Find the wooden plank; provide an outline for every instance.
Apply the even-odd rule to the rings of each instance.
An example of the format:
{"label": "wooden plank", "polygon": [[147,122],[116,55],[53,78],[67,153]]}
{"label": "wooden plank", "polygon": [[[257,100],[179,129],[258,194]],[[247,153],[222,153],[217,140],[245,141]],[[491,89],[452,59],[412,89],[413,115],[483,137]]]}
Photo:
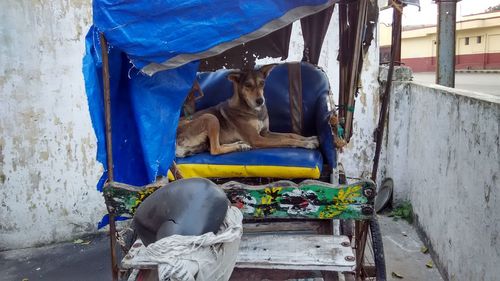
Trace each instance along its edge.
{"label": "wooden plank", "polygon": [[[353,252],[351,247],[342,245],[343,242],[349,243],[347,236],[315,235],[299,235],[295,234],[285,235],[270,234],[266,235],[246,234],[242,237],[240,249],[236,264],[237,268],[249,268],[311,271],[317,270],[326,271],[354,271],[355,261],[348,260],[346,257],[353,257]],[[128,269],[132,268],[145,269],[153,269],[157,267],[157,263],[150,261],[144,254],[145,247],[140,240],[137,240],[122,261],[122,267]]]}
{"label": "wooden plank", "polygon": [[298,232],[321,233],[325,220],[294,220],[292,221],[270,221],[248,222],[243,223],[243,233],[251,233],[274,232]]}
{"label": "wooden plank", "polygon": [[[288,181],[279,181],[259,186],[251,186],[235,182],[229,182],[221,185],[232,204],[238,207],[242,210],[245,219],[346,219],[363,220],[370,219],[373,215],[373,199],[375,195],[375,184],[369,180],[346,185],[335,185],[313,180],[306,180],[299,184]],[[105,185],[104,192],[108,205],[116,215],[132,217],[137,207],[151,194],[160,187],[160,183],[146,186],[142,189],[135,189],[127,185],[121,185],[115,182],[113,186]]]}
{"label": "wooden plank", "polygon": [[157,264],[153,262],[148,261],[148,258],[144,254],[145,247],[139,238],[132,246],[129,251],[125,256],[122,261],[122,267],[126,269],[132,269],[130,268],[139,269],[153,269],[157,268]]}
{"label": "wooden plank", "polygon": [[351,272],[347,272],[343,273],[345,281],[356,281],[355,274]]}
{"label": "wooden plank", "polygon": [[326,271],[322,271],[321,274],[322,272],[323,281],[339,281],[339,279],[338,272]]}
{"label": "wooden plank", "polygon": [[261,281],[265,280],[270,281],[279,281],[288,280],[301,279],[322,278],[320,272],[316,271],[302,271],[280,270],[260,269],[238,268],[234,268],[233,272],[229,280],[232,281]]}
{"label": "wooden plank", "polygon": [[335,271],[353,271],[356,262],[348,259],[354,255],[350,246],[343,246],[342,242],[349,242],[348,238],[344,236],[316,235],[281,235],[272,234],[268,235],[243,235],[240,246],[240,250],[235,267],[243,268],[281,269],[286,270],[312,270]]}

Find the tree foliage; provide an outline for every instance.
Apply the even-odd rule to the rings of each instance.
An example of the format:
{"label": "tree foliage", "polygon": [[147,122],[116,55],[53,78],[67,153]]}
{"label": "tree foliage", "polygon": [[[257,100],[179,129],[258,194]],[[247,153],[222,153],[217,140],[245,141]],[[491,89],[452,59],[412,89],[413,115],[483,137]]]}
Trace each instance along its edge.
{"label": "tree foliage", "polygon": [[488,8],[486,11],[486,12],[499,11],[500,11],[500,4],[493,6]]}

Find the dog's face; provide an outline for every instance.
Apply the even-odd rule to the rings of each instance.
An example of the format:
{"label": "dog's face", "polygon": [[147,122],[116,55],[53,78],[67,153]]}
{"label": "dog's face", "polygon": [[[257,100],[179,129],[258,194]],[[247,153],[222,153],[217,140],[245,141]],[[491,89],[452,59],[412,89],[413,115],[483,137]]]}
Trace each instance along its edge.
{"label": "dog's face", "polygon": [[260,110],[265,105],[264,90],[265,80],[274,66],[275,64],[263,66],[257,70],[239,71],[233,72],[228,75],[228,79],[234,83],[235,83],[238,93],[239,98],[247,104],[251,108],[256,110]]}

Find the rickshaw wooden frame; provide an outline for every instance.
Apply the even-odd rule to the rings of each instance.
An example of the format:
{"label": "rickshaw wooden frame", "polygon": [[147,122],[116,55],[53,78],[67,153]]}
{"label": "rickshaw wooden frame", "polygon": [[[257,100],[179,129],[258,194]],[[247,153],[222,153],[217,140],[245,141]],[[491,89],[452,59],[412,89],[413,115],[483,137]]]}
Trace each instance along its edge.
{"label": "rickshaw wooden frame", "polygon": [[[100,33],[100,41],[102,53],[102,69],[104,100],[105,132],[108,175],[108,179],[105,185],[105,192],[104,195],[109,215],[109,226],[111,255],[112,275],[113,280],[118,280],[120,277],[120,270],[116,256],[117,232],[115,219],[116,213],[116,205],[114,201],[115,194],[106,190],[128,190],[132,192],[137,192],[139,188],[114,181],[114,175],[112,145],[112,132],[111,111],[109,63],[107,51],[108,49],[108,44],[103,33]],[[355,217],[356,221],[354,223],[346,218],[338,217],[345,220],[339,222],[341,223],[340,232],[348,236],[352,239],[352,245],[355,251],[356,255],[357,268],[353,274],[345,273],[346,281],[357,277],[357,280],[365,280],[363,275],[370,274],[375,268],[368,268],[362,269],[361,263],[363,262],[364,253],[367,237],[370,233],[373,237],[375,231],[379,233],[378,226],[372,229],[372,224],[377,222],[371,205],[371,209],[364,210],[365,217]],[[369,0],[358,0],[360,3],[360,12],[362,16],[358,17],[358,22],[356,32],[354,45],[356,48],[350,64],[351,68],[341,64],[340,75],[340,79],[345,81],[340,85],[347,86],[350,98],[346,101],[344,101],[347,107],[341,108],[349,120],[345,123],[349,125],[352,120],[352,110],[349,109],[354,106],[354,92],[357,87],[361,65],[360,64],[362,48],[362,37],[363,29],[367,21],[367,12]],[[332,183],[346,184],[341,177],[339,183],[339,174],[344,172],[333,169],[332,174]],[[153,191],[163,185],[165,182],[156,182],[140,188],[142,189],[148,189]],[[372,202],[377,190],[370,187],[368,194],[362,194]],[[385,280],[385,268],[382,276],[376,276],[377,280]],[[345,38],[349,35],[341,31],[340,34],[341,39]],[[322,232],[333,232],[333,230],[328,228]],[[347,139],[349,138],[352,130],[349,128]],[[369,204],[366,208],[370,208]]]}

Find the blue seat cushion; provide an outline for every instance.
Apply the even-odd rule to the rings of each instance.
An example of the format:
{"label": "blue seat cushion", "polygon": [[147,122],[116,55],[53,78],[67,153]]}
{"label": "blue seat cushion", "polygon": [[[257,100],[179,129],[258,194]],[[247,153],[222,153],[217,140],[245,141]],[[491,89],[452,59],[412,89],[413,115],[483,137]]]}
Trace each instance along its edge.
{"label": "blue seat cushion", "polygon": [[[324,72],[318,67],[301,61],[300,66],[300,74],[302,85],[302,98],[301,103],[302,121],[303,125],[300,134],[306,136],[318,136],[320,141],[320,151],[322,152],[323,160],[332,168],[336,168],[336,153],[331,132],[331,128],[329,123],[330,113],[330,109],[328,105],[330,97],[330,86],[328,78]],[[289,91],[290,87],[289,78],[289,64],[285,63],[276,66],[271,72],[266,80],[264,92],[269,115],[269,125],[271,131],[288,133],[292,132],[291,110]],[[227,75],[232,71],[227,69],[223,69],[215,72],[206,72],[198,74],[198,80],[205,95],[196,101],[196,110],[201,110],[213,106],[230,98],[233,93],[233,84],[227,79]]]}
{"label": "blue seat cushion", "polygon": [[300,148],[268,148],[264,149],[255,149],[243,152],[237,152],[219,155],[215,156],[208,153],[202,153],[191,156],[176,159],[176,163],[183,176],[188,178],[193,177],[225,178],[232,177],[261,177],[284,178],[319,178],[323,164],[323,159],[320,150],[312,150]]}

